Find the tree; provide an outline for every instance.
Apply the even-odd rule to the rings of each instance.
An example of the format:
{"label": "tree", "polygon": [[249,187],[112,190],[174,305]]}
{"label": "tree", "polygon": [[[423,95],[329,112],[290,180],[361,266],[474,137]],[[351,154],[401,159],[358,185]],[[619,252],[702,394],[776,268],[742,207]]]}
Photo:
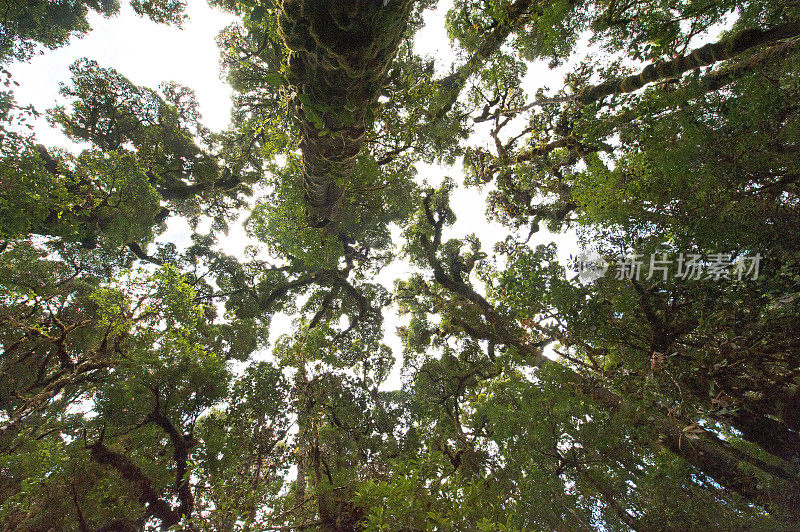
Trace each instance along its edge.
{"label": "tree", "polygon": [[[60,91],[69,103],[48,111],[49,121],[82,146],[80,154],[42,145],[18,124],[37,111],[15,103],[12,66],[7,66],[0,159],[0,517],[6,530],[456,530],[657,530],[721,527],[772,530],[794,526],[800,502],[798,312],[797,132],[799,7],[786,2],[709,0],[601,1],[457,0],[447,14],[447,28],[463,59],[441,76],[412,46],[432,1],[360,0],[356,2],[215,0],[214,4],[241,17],[218,36],[227,80],[235,90],[232,126],[222,133],[204,127],[192,90],[175,84],[140,88],[115,69],[80,59]],[[88,31],[87,13],[115,14],[117,3],[78,1],[5,6],[0,61],[24,60]],[[509,229],[494,250],[483,250],[477,235],[451,239],[453,180],[432,186],[415,175],[417,162],[465,166],[467,187],[486,189],[488,213]],[[612,263],[610,273],[586,284],[556,260],[557,246],[528,243],[544,223],[553,234],[570,229]],[[657,275],[637,277],[621,268],[626,255],[694,257],[696,269],[723,262],[732,269],[701,279],[670,266]],[[545,60],[554,69],[570,63],[561,91],[529,94],[522,80],[532,62]],[[159,22],[181,24],[182,2],[130,2],[134,10]],[[235,257],[222,236],[232,223],[242,223],[258,245]],[[168,220],[189,220],[188,244],[156,243]],[[391,352],[385,318],[395,305],[408,319],[397,330],[404,353]],[[379,282],[380,271],[402,259],[410,264],[391,292]],[[277,317],[292,318],[270,345]],[[394,367],[403,374],[403,387],[388,385]]]}
{"label": "tree", "polygon": [[[2,7],[3,16],[0,40],[0,61],[24,60],[44,48],[52,49],[65,45],[71,37],[83,35],[91,29],[86,16],[92,11],[106,17],[112,16],[120,12],[119,0],[60,0],[53,2],[42,0],[33,0],[23,3],[8,0],[4,0]],[[130,5],[137,14],[148,17],[155,22],[178,25],[184,20],[185,1],[180,0],[131,0]]]}

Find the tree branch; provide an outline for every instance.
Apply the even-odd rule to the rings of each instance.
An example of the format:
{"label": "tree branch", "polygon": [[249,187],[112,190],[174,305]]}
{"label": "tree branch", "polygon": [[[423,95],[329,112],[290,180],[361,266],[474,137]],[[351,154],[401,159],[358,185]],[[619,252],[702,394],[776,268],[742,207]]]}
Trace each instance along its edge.
{"label": "tree branch", "polygon": [[91,453],[91,458],[99,464],[110,467],[115,470],[126,480],[133,484],[139,495],[139,499],[146,507],[148,512],[160,521],[162,529],[167,529],[180,523],[180,515],[172,509],[171,505],[165,500],[161,498],[153,487],[151,481],[137,465],[124,455],[111,450],[103,443],[103,434],[99,440],[93,444],[87,446]]}
{"label": "tree branch", "polygon": [[756,28],[743,30],[730,37],[703,46],[685,55],[666,62],[650,64],[638,74],[606,81],[598,85],[588,86],[582,90],[577,100],[582,105],[593,103],[609,95],[633,92],[654,81],[675,77],[687,71],[734,57],[756,47],[795,37],[800,35],[800,23],[788,23],[764,30]]}

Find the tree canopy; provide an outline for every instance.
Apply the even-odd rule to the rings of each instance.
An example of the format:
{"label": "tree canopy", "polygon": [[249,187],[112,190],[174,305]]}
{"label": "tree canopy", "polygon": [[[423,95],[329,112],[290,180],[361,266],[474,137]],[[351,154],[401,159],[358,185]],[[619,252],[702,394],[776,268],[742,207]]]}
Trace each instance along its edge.
{"label": "tree canopy", "polygon": [[[15,85],[14,67],[87,34],[92,16],[114,17],[121,9],[117,0],[0,0],[0,500],[0,529],[7,531],[254,531],[794,530],[800,518],[800,3],[769,0],[347,0],[209,0],[238,19],[217,36],[225,78],[234,92],[230,128],[216,132],[204,125],[193,89],[167,81],[156,87],[137,86],[114,66],[80,58],[60,86],[63,103],[45,111],[48,122],[74,142],[74,149],[43,145],[30,123],[39,114]],[[432,10],[446,11],[446,27],[457,61],[445,71],[413,46]],[[457,194],[479,197],[498,232],[493,247],[458,229]],[[158,23],[180,27],[187,20],[183,0],[129,0],[133,11]],[[561,87],[531,86],[529,72],[544,65],[560,75]],[[233,226],[243,226],[252,244],[239,253],[226,241]],[[177,221],[189,222],[180,243],[165,240],[166,228]],[[424,174],[433,165],[452,177]]]}

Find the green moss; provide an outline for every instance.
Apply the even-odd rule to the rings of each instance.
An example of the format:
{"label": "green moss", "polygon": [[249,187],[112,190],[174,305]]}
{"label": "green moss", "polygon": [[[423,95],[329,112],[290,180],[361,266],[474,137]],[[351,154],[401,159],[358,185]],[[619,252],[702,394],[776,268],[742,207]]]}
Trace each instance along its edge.
{"label": "green moss", "polygon": [[295,115],[301,123],[304,185],[312,225],[323,226],[335,218],[341,201],[342,191],[354,166],[355,159],[363,146],[365,133],[371,125],[372,115],[370,108],[374,105],[390,64],[402,38],[411,4],[409,0],[393,1],[384,6],[384,1],[368,0],[344,3],[334,3],[323,0],[286,0],[279,15],[279,29],[290,54],[287,78],[297,92]]}

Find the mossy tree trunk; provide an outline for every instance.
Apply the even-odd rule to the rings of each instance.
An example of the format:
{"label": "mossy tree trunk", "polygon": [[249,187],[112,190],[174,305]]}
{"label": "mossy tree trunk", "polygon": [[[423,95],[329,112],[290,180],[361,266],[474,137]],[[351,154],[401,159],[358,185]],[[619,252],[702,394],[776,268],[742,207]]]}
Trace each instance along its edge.
{"label": "mossy tree trunk", "polygon": [[284,0],[279,15],[279,28],[290,54],[287,79],[296,92],[294,112],[301,125],[300,147],[303,157],[303,183],[308,209],[309,222],[316,227],[324,227],[336,220],[357,157],[363,147],[366,133],[373,123],[372,110],[386,77],[386,73],[403,36],[413,0]]}

